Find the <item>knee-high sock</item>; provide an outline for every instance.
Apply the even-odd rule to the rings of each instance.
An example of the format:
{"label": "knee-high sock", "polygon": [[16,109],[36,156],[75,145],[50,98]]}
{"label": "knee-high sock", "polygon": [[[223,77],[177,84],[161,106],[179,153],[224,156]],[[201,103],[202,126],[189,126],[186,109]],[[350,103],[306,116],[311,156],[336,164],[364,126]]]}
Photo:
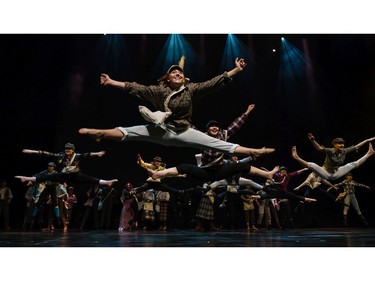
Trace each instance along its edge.
{"label": "knee-high sock", "polygon": [[38,207],[35,206],[33,209],[32,213],[32,217],[36,217],[36,216],[38,212]]}
{"label": "knee-high sock", "polygon": [[55,215],[58,219],[60,216],[60,211],[58,207],[55,207],[54,211],[55,213]]}

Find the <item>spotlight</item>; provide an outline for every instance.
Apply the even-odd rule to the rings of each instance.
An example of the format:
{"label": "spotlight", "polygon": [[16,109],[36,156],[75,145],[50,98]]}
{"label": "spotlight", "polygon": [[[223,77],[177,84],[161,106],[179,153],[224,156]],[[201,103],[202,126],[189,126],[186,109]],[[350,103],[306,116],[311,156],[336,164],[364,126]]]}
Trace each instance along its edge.
{"label": "spotlight", "polygon": [[272,49],[272,53],[273,51],[275,54],[276,50],[277,49]]}
{"label": "spotlight", "polygon": [[283,37],[281,37],[281,40],[284,41],[286,39]]}

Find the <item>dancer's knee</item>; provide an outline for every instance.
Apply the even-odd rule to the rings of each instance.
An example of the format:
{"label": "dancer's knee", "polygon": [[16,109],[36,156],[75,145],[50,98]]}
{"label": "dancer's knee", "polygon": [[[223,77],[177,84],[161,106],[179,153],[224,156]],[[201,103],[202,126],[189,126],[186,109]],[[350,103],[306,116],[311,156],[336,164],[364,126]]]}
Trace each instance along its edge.
{"label": "dancer's knee", "polygon": [[121,139],[121,141],[124,141],[128,135],[128,133],[126,129],[127,128],[121,127],[117,127],[114,129],[117,129],[121,135],[119,135]]}

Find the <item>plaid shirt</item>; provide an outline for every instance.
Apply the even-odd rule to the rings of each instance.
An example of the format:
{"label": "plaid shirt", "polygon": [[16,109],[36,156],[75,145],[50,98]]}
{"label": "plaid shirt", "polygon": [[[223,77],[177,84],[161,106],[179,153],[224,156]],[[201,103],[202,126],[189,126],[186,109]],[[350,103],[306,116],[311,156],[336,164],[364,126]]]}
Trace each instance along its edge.
{"label": "plaid shirt", "polygon": [[[249,116],[244,113],[242,115],[232,122],[232,123],[227,129],[227,130],[220,130],[220,131],[217,137],[218,139],[226,141],[225,136],[227,139],[234,134],[241,128],[248,117]],[[202,165],[206,165],[206,164],[210,163],[216,159],[222,157],[223,153],[208,149],[202,151]],[[219,165],[223,164],[223,159],[222,159],[216,163],[215,164],[215,165]],[[227,131],[227,135],[225,135],[225,132],[226,131]]]}
{"label": "plaid shirt", "polygon": [[343,180],[343,181],[335,185],[338,187],[343,187],[344,192],[347,192],[347,194],[354,194],[355,192],[355,186],[362,187],[366,187],[366,185],[353,181],[355,180],[348,181],[350,180]]}
{"label": "plaid shirt", "polygon": [[204,82],[196,83],[191,82],[185,85],[180,90],[175,91],[168,86],[158,85],[145,86],[134,82],[125,82],[124,91],[132,96],[151,103],[155,109],[164,112],[168,111],[172,113],[165,122],[166,124],[174,126],[174,131],[184,131],[190,126],[191,120],[193,103],[198,103],[203,98],[222,89],[227,84],[233,79],[228,76],[227,72],[224,73]]}

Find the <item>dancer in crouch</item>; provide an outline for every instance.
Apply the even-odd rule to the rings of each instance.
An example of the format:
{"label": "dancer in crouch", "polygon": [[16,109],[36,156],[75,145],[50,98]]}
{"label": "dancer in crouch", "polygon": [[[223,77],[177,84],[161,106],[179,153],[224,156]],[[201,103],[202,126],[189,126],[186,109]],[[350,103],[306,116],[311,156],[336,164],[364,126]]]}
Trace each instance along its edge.
{"label": "dancer in crouch", "polygon": [[[301,165],[308,168],[319,175],[322,179],[329,180],[336,180],[342,177],[355,168],[357,168],[361,165],[371,156],[375,153],[375,152],[371,143],[375,138],[375,137],[370,138],[363,141],[351,147],[345,148],[345,143],[344,139],[340,138],[335,138],[332,142],[334,148],[327,148],[321,145],[316,141],[314,136],[309,132],[308,137],[313,144],[316,149],[325,153],[326,155],[324,163],[322,167],[312,162],[308,162],[303,159],[298,155],[296,146],[293,146],[292,151],[292,157],[298,161]],[[356,161],[344,165],[346,154],[357,150],[366,143],[369,143],[369,148],[367,153],[361,158]]]}
{"label": "dancer in crouch", "polygon": [[91,183],[95,185],[105,185],[110,186],[118,181],[117,179],[107,180],[100,179],[81,173],[80,166],[80,160],[90,157],[102,157],[105,153],[105,151],[85,153],[76,153],[74,144],[66,143],[64,148],[64,152],[57,153],[53,153],[45,151],[25,149],[21,152],[28,154],[36,154],[54,158],[61,172],[50,174],[42,174],[30,177],[22,176],[14,176],[24,182],[29,182],[38,183],[48,181],[59,182],[63,183],[65,182],[69,185],[74,182],[75,183]]}
{"label": "dancer in crouch", "polygon": [[194,103],[212,93],[218,91],[231,81],[233,77],[242,71],[246,65],[244,59],[235,58],[235,67],[231,70],[215,77],[205,82],[197,83],[190,83],[189,79],[185,78],[184,69],[184,58],[183,56],[178,65],[172,65],[164,76],[159,79],[159,85],[146,86],[133,82],[122,82],[111,79],[107,74],[101,74],[101,84],[105,86],[111,86],[120,89],[124,92],[132,96],[151,103],[157,111],[152,113],[148,108],[141,106],[139,107],[142,117],[151,124],[128,127],[118,127],[111,129],[96,129],[80,128],[79,133],[91,136],[98,141],[102,139],[112,139],[120,141],[145,141],[152,142],[167,146],[186,147],[201,149],[211,149],[222,153],[246,155],[255,157],[273,152],[274,148],[263,148],[257,149],[245,147],[232,143],[227,142],[210,136],[191,127],[191,120]]}

